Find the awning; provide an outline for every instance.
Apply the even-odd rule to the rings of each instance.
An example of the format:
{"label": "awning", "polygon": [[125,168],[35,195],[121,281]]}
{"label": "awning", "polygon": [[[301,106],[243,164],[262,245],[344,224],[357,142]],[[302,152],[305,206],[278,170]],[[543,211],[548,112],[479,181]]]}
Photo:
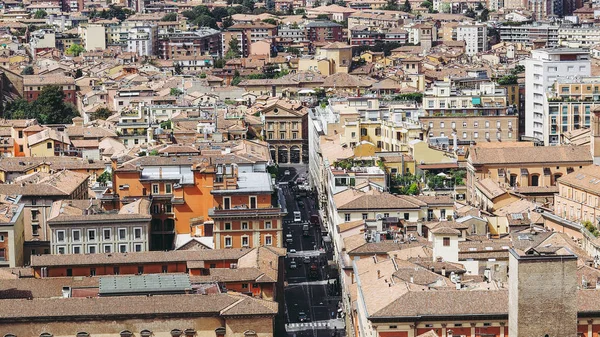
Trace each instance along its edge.
{"label": "awning", "polygon": [[299,91],[298,90],[298,94],[314,94],[315,92],[314,90],[310,89],[303,89]]}
{"label": "awning", "polygon": [[528,174],[528,169],[524,168],[521,168],[521,175],[524,176],[528,175],[529,173]]}
{"label": "awning", "polygon": [[481,103],[481,98],[479,97],[473,97],[472,100],[472,104],[476,105],[480,105]]}

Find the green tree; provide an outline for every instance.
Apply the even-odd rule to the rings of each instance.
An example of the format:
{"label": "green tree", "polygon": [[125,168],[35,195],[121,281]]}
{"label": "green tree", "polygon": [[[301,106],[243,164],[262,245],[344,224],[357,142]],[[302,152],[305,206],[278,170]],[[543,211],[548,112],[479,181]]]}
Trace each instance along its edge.
{"label": "green tree", "polygon": [[482,22],[487,22],[489,18],[489,10],[486,8],[484,8],[481,12],[479,16],[479,20]]}
{"label": "green tree", "polygon": [[102,174],[97,177],[96,181],[102,183],[100,184],[105,184],[110,181],[112,181],[112,173],[108,171],[104,171]]}
{"label": "green tree", "polygon": [[327,14],[318,14],[317,16],[317,20],[327,20],[329,19],[329,15]]}
{"label": "green tree", "polygon": [[75,72],[75,77],[76,79],[79,78],[83,77],[83,73],[81,69],[77,69]]}
{"label": "green tree", "polygon": [[173,96],[179,96],[183,94],[183,91],[181,89],[177,88],[171,88],[170,91],[170,95]]}
{"label": "green tree", "polygon": [[233,26],[234,22],[233,21],[232,16],[228,16],[222,19],[222,28],[225,29],[229,28],[229,27]]}
{"label": "green tree", "polygon": [[483,5],[481,4],[483,3],[477,3],[476,8],[476,10],[480,11],[484,9]]}
{"label": "green tree", "polygon": [[222,58],[219,58],[214,61],[214,67],[217,68],[223,68],[225,66],[226,62],[226,60]]}
{"label": "green tree", "polygon": [[511,75],[506,75],[498,79],[498,84],[503,85],[508,85],[517,84],[518,82],[518,76],[513,74],[509,74]]}
{"label": "green tree", "polygon": [[273,18],[266,18],[268,19],[263,19],[262,22],[277,26],[278,24],[277,20]]}
{"label": "green tree", "polygon": [[148,154],[150,156],[158,156],[159,154],[158,150],[154,149],[155,150],[151,150]]}
{"label": "green tree", "polygon": [[315,0],[313,3],[313,8],[320,7],[321,5],[321,1],[319,0]]}
{"label": "green tree", "polygon": [[398,0],[387,0],[385,7],[386,10],[398,10]]}
{"label": "green tree", "polygon": [[162,17],[161,21],[168,22],[172,22],[177,21],[177,13],[167,13]]}
{"label": "green tree", "polygon": [[450,3],[445,2],[441,4],[440,8],[440,12],[445,13],[451,13],[451,7]]}
{"label": "green tree", "polygon": [[525,72],[525,66],[520,64],[519,64],[515,66],[511,72],[515,75],[521,73]]}
{"label": "green tree", "polygon": [[412,10],[411,5],[409,1],[410,0],[405,0],[405,2],[402,8],[402,11],[405,12],[410,13]]}
{"label": "green tree", "polygon": [[100,107],[93,112],[91,117],[92,117],[93,120],[100,119],[105,120],[112,115],[112,111],[109,109],[105,107]]}
{"label": "green tree", "polygon": [[64,102],[65,95],[59,86],[47,86],[42,89],[40,94],[36,100],[32,102],[28,102],[24,99],[20,99],[7,104],[5,115],[7,118],[14,119],[33,118],[37,119],[40,124],[62,124],[71,123],[73,118],[80,115],[74,105]]}
{"label": "green tree", "polygon": [[303,8],[299,8],[295,10],[295,15],[301,15],[306,14],[306,10]]}
{"label": "green tree", "polygon": [[474,8],[469,7],[466,11],[465,16],[475,19],[473,18],[476,18],[476,14],[474,10],[472,9]]}
{"label": "green tree", "polygon": [[27,66],[22,70],[21,74],[24,75],[34,75],[34,71],[33,67],[28,65],[29,66]]}
{"label": "green tree", "polygon": [[218,28],[217,22],[213,16],[209,15],[200,15],[192,21],[196,26],[201,27],[208,27],[216,29]]}
{"label": "green tree", "polygon": [[48,14],[47,13],[45,10],[39,9],[34,14],[34,18],[37,19],[42,19],[46,18]]}
{"label": "green tree", "polygon": [[295,47],[288,47],[286,50],[287,53],[294,55],[300,55],[301,53],[300,49]]}
{"label": "green tree", "polygon": [[174,73],[177,75],[181,75],[183,73],[183,69],[181,64],[178,62],[174,62]]}
{"label": "green tree", "polygon": [[220,7],[215,7],[211,12],[211,14],[215,19],[220,21],[221,20],[226,17],[230,16],[228,11],[226,8]]}
{"label": "green tree", "polygon": [[44,87],[37,99],[33,103],[33,110],[36,112],[38,121],[43,124],[56,124],[71,123],[73,118],[80,116],[74,105],[64,102],[65,95],[61,87],[52,85]]}
{"label": "green tree", "polygon": [[64,52],[67,54],[76,57],[80,55],[81,53],[85,51],[85,50],[81,45],[74,43]]}
{"label": "green tree", "polygon": [[228,49],[225,56],[225,59],[233,59],[241,57],[240,53],[240,49],[239,40],[235,37],[230,40],[228,45]]}

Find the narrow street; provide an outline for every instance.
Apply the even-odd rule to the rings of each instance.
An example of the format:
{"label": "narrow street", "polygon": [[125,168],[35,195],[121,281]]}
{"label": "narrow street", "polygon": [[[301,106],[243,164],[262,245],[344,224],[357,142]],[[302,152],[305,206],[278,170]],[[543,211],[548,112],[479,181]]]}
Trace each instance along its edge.
{"label": "narrow street", "polygon": [[[339,317],[338,308],[340,301],[340,296],[336,296],[337,270],[328,266],[327,255],[322,242],[320,221],[316,224],[311,223],[311,215],[317,213],[314,195],[300,196],[294,189],[294,182],[299,178],[306,178],[307,165],[296,165],[292,166],[281,166],[277,180],[279,186],[283,191],[286,199],[288,214],[284,219],[284,238],[291,238],[291,242],[285,242],[288,253],[285,259],[285,322],[286,335],[291,337],[310,336],[317,337],[345,336],[344,320]],[[301,222],[294,222],[294,211],[301,211]],[[305,231],[307,225],[309,230]]]}

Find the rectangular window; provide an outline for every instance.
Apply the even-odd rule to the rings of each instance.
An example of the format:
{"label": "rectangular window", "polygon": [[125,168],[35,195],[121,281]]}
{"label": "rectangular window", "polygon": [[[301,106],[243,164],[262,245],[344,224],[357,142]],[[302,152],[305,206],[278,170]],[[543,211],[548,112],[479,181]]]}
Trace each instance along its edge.
{"label": "rectangular window", "polygon": [[49,142],[47,144],[47,149],[52,149],[52,144],[53,143]]}
{"label": "rectangular window", "polygon": [[251,196],[249,199],[250,203],[250,208],[253,209],[257,208],[257,198],[255,196]]}
{"label": "rectangular window", "polygon": [[96,268],[90,268],[90,276],[96,276]]}
{"label": "rectangular window", "polygon": [[248,247],[249,245],[249,237],[247,236],[243,236],[242,239],[242,246],[244,247]]}
{"label": "rectangular window", "polygon": [[120,271],[120,268],[118,267],[113,267],[113,274],[115,275],[119,275]]}
{"label": "rectangular window", "polygon": [[97,253],[96,252],[96,246],[90,245],[92,246],[88,246],[88,253],[93,254]]}
{"label": "rectangular window", "polygon": [[271,229],[272,227],[271,221],[265,221],[265,229]]}
{"label": "rectangular window", "polygon": [[265,245],[270,246],[272,245],[272,236],[268,235],[266,236],[265,237]]}
{"label": "rectangular window", "polygon": [[227,230],[231,230],[231,223],[225,223],[224,229]]}
{"label": "rectangular window", "polygon": [[104,240],[111,240],[111,229],[107,228],[103,230],[103,236]]}
{"label": "rectangular window", "polygon": [[450,246],[450,238],[448,237],[444,237],[443,240],[443,246],[447,247]]}
{"label": "rectangular window", "polygon": [[137,273],[141,275],[141,273],[142,275],[144,271],[144,267],[142,266],[138,266],[137,270],[138,269]]}
{"label": "rectangular window", "polygon": [[23,131],[18,131],[18,138],[23,138]]}
{"label": "rectangular window", "polygon": [[134,239],[141,239],[142,237],[142,228],[134,228]]}
{"label": "rectangular window", "polygon": [[59,231],[57,231],[57,242],[64,242],[65,240],[65,232],[61,230]]}
{"label": "rectangular window", "polygon": [[96,230],[94,229],[89,229],[88,232],[88,241],[95,241],[96,239]]}
{"label": "rectangular window", "polygon": [[72,237],[73,241],[77,242],[81,241],[81,235],[80,230],[72,230]]}
{"label": "rectangular window", "polygon": [[409,220],[409,213],[404,213],[404,214],[403,217],[404,215],[404,220]]}
{"label": "rectangular window", "polygon": [[171,194],[172,192],[172,184],[168,183],[166,183],[165,186],[165,193],[167,194]]}
{"label": "rectangular window", "polygon": [[351,215],[350,213],[346,213],[345,216],[345,222],[346,222],[350,221]]}
{"label": "rectangular window", "polygon": [[231,201],[230,197],[224,197],[223,200],[223,209],[227,210],[231,208]]}
{"label": "rectangular window", "polygon": [[58,247],[57,251],[59,255],[65,254],[65,247]]}
{"label": "rectangular window", "polygon": [[248,289],[248,283],[242,283],[241,287],[244,289]]}
{"label": "rectangular window", "polygon": [[127,245],[125,244],[120,244],[119,247],[119,252],[122,253],[126,253],[127,251]]}
{"label": "rectangular window", "polygon": [[152,193],[154,194],[158,194],[159,192],[159,184],[152,184]]}
{"label": "rectangular window", "polygon": [[112,251],[112,246],[110,245],[104,245],[103,247],[104,253],[111,253]]}
{"label": "rectangular window", "polygon": [[143,245],[141,244],[134,244],[134,248],[135,252],[142,252],[143,250]]}
{"label": "rectangular window", "polygon": [[73,254],[81,254],[81,246],[73,246],[72,248]]}
{"label": "rectangular window", "polygon": [[232,247],[232,238],[230,237],[225,237],[225,247]]}
{"label": "rectangular window", "polygon": [[118,231],[119,236],[119,240],[126,240],[127,232],[125,228],[120,228]]}
{"label": "rectangular window", "polygon": [[242,222],[241,225],[242,230],[247,230],[248,228],[248,223],[246,222]]}
{"label": "rectangular window", "polygon": [[362,217],[363,220],[367,220],[368,218],[368,213],[364,213],[363,212]]}

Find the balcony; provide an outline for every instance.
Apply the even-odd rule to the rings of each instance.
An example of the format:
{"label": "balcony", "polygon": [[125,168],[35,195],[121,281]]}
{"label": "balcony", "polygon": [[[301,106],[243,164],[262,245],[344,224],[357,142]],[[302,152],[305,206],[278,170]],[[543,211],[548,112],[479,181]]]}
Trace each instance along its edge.
{"label": "balcony", "polygon": [[213,219],[226,218],[237,218],[260,217],[265,217],[282,216],[286,214],[286,213],[282,208],[278,207],[254,208],[249,208],[246,206],[235,206],[229,209],[224,209],[219,206],[214,208],[209,209],[208,215]]}

